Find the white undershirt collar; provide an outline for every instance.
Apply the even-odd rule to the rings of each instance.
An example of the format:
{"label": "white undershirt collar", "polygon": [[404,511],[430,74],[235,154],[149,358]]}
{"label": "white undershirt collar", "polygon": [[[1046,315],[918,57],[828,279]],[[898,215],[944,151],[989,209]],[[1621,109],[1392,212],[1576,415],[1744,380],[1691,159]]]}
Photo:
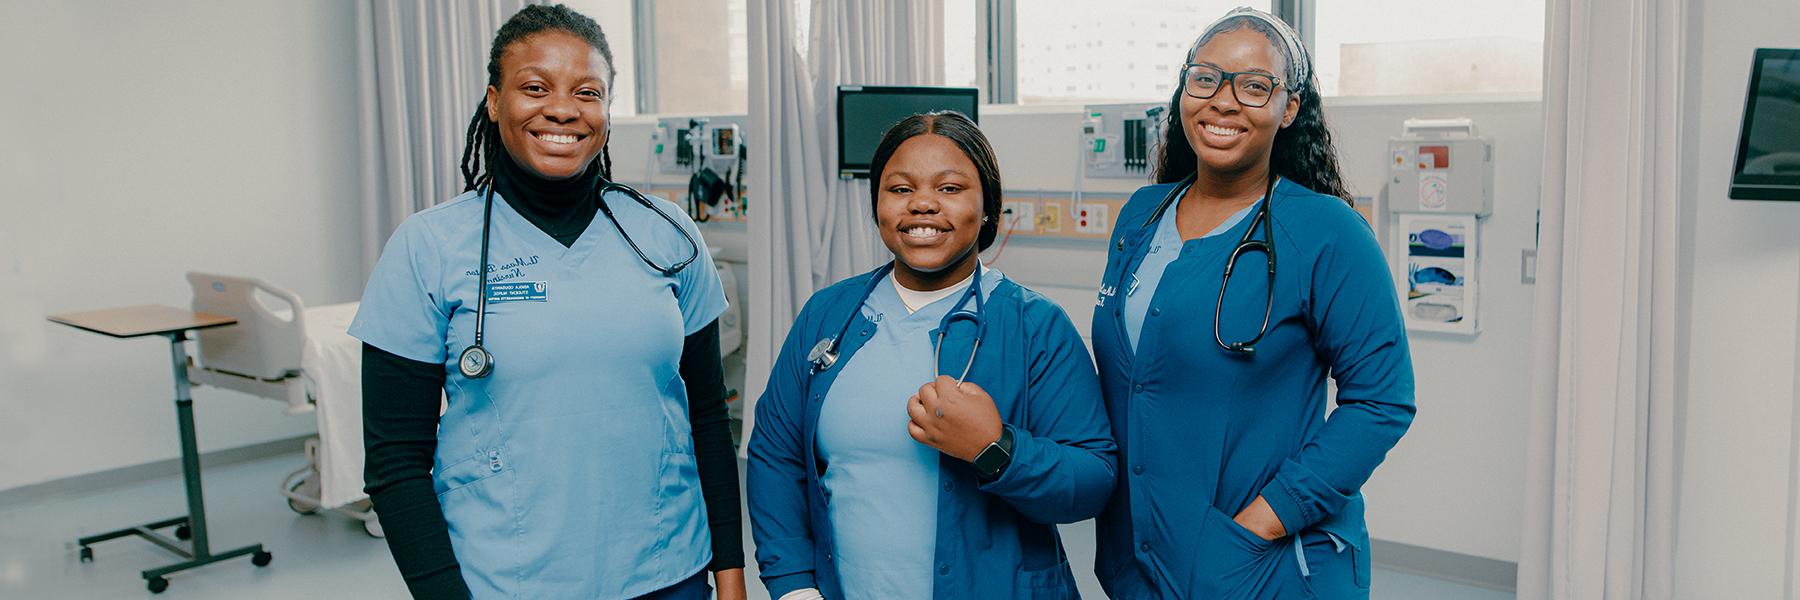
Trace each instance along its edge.
{"label": "white undershirt collar", "polygon": [[[920,309],[942,299],[950,296],[964,289],[972,283],[974,276],[974,271],[969,276],[957,283],[942,289],[931,291],[918,291],[909,289],[900,283],[897,277],[893,277],[893,285],[898,295],[909,314],[915,313]],[[978,262],[978,267],[984,274],[989,270]]]}

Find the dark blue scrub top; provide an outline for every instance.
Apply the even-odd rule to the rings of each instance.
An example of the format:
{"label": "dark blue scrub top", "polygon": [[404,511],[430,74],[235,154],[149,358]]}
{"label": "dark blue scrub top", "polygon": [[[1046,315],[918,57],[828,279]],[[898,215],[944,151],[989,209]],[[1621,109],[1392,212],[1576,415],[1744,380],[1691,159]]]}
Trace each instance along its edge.
{"label": "dark blue scrub top", "polygon": [[[1225,261],[1250,223],[1248,218],[1224,234],[1186,241],[1157,286],[1134,353],[1121,318],[1129,278],[1145,254],[1154,225],[1144,226],[1152,210],[1176,184],[1149,185],[1134,194],[1118,217],[1092,325],[1092,338],[1108,414],[1119,446],[1120,481],[1098,523],[1097,575],[1114,598],[1223,597],[1225,589],[1257,589],[1246,577],[1277,577],[1273,571],[1246,574],[1234,566],[1279,546],[1293,562],[1298,545],[1262,542],[1230,520],[1260,494],[1270,503],[1290,535],[1304,532],[1326,541],[1325,531],[1346,543],[1358,586],[1368,586],[1367,534],[1359,489],[1408,427],[1415,413],[1413,373],[1396,291],[1383,254],[1366,222],[1342,201],[1283,179],[1274,191],[1271,211],[1278,269],[1268,332],[1250,357],[1228,354],[1214,342],[1213,318]],[[1224,340],[1248,340],[1260,325],[1268,287],[1264,254],[1254,253],[1238,260],[1220,319]],[[1326,418],[1327,374],[1337,382],[1337,408]]]}

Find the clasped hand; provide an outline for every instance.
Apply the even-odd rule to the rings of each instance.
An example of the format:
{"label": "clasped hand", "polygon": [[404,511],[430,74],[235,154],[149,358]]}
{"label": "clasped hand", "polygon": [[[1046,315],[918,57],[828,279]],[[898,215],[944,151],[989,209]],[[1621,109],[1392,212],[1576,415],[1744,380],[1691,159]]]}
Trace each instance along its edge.
{"label": "clasped hand", "polygon": [[951,377],[941,375],[920,388],[918,393],[908,399],[908,430],[914,440],[961,460],[972,462],[987,446],[1000,438],[1003,425],[992,397],[976,383],[966,381],[959,383]]}

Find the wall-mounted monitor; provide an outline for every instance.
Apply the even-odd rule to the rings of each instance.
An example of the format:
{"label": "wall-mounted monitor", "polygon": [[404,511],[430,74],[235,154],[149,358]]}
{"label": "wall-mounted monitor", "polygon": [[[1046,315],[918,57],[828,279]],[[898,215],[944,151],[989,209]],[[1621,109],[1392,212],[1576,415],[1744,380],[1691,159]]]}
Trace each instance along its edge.
{"label": "wall-mounted monitor", "polygon": [[837,94],[838,159],[840,178],[868,177],[872,157],[886,131],[900,121],[914,114],[944,110],[958,111],[978,122],[979,97],[977,88],[872,86],[838,86]]}
{"label": "wall-mounted monitor", "polygon": [[1729,195],[1732,199],[1800,201],[1800,49],[1765,49],[1755,51]]}

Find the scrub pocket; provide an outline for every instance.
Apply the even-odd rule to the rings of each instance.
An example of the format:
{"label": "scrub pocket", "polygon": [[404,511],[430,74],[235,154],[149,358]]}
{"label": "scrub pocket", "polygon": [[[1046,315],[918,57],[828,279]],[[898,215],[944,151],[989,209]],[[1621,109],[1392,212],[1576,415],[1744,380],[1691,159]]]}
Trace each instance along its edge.
{"label": "scrub pocket", "polygon": [[1302,573],[1306,588],[1317,598],[1324,600],[1367,600],[1370,594],[1366,570],[1358,568],[1368,561],[1365,553],[1343,539],[1318,529],[1309,529],[1301,533],[1302,549],[1306,563],[1306,571]]}
{"label": "scrub pocket", "polygon": [[1257,598],[1274,573],[1280,554],[1273,551],[1277,543],[1264,540],[1236,523],[1228,516],[1209,505],[1195,552],[1188,587],[1191,597],[1217,600]]}
{"label": "scrub pocket", "polygon": [[449,529],[453,548],[467,580],[482,582],[499,590],[517,590],[519,583],[520,566],[518,555],[509,552],[513,545],[508,543],[524,536],[523,524],[515,502],[515,471],[499,450],[486,450],[445,467],[433,476],[434,486]]}
{"label": "scrub pocket", "polygon": [[510,473],[511,469],[499,450],[477,451],[468,457],[443,467],[434,472],[433,481],[435,491],[440,501],[451,493],[482,482],[488,479]]}
{"label": "scrub pocket", "polygon": [[1047,568],[1019,571],[1015,576],[1014,588],[1016,597],[1034,600],[1073,599],[1079,598],[1067,560]]}

